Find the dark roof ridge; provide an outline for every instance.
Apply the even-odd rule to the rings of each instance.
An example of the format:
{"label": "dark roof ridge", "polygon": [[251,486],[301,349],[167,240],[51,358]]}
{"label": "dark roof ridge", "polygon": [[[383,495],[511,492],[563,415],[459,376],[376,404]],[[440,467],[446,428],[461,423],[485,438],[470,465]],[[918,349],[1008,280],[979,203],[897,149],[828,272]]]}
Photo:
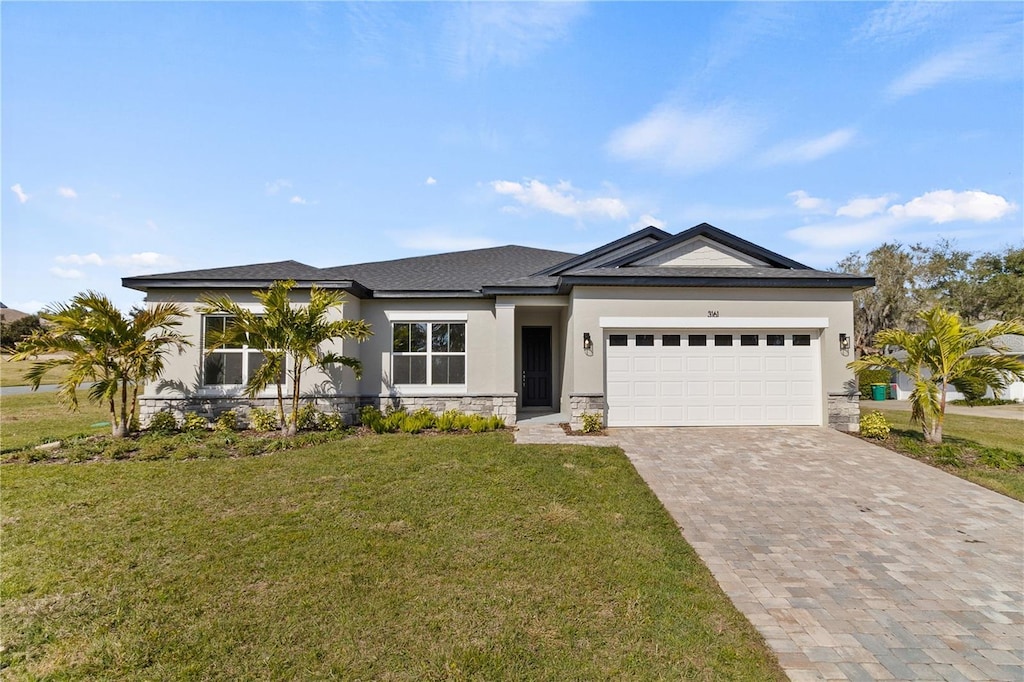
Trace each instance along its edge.
{"label": "dark roof ridge", "polygon": [[669,238],[605,264],[605,267],[613,268],[628,265],[652,256],[656,253],[700,236],[709,238],[744,254],[769,263],[776,267],[792,269],[813,269],[808,266],[757,245],[705,222],[703,222]]}
{"label": "dark roof ridge", "polygon": [[580,265],[623,247],[635,241],[647,238],[654,238],[660,241],[671,238],[670,234],[654,226],[650,226],[624,236],[614,241],[591,250],[549,268],[533,273],[534,276],[546,276],[560,274]]}

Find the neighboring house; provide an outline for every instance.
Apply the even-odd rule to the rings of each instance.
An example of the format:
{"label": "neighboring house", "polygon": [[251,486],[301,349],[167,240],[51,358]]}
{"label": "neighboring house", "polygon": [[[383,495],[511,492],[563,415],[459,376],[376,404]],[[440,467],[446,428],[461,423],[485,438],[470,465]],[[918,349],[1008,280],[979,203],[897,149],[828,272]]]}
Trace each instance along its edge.
{"label": "neighboring house", "polygon": [[1,302],[0,303],[0,321],[10,323],[22,318],[29,317],[30,314],[8,307]]}
{"label": "neighboring house", "polygon": [[[258,309],[250,292],[282,278],[296,280],[298,297],[313,284],[347,292],[343,317],[371,322],[375,336],[363,343],[345,342],[329,349],[362,359],[364,374],[358,381],[349,369],[311,372],[302,389],[306,395],[351,417],[361,404],[452,409],[503,416],[510,425],[530,414],[561,412],[577,427],[584,412],[602,413],[608,426],[829,425],[842,430],[856,430],[859,417],[856,384],[850,369],[854,291],[874,284],[871,278],[815,270],[704,223],[674,236],[651,226],[581,255],[516,246],[509,246],[320,269],[292,261],[124,278],[124,286],[146,292],[148,302],[174,301],[194,309],[201,294],[217,291]],[[204,411],[211,415],[239,401],[242,385],[261,356],[245,348],[217,350],[203,359],[203,331],[228,323],[223,317],[194,315],[183,328],[198,344],[184,355],[170,358],[162,382],[147,386],[141,399],[143,419],[161,409]],[[273,387],[257,403],[271,405]]]}
{"label": "neighboring house", "polygon": [[[1013,334],[997,336],[994,343],[1005,348],[1004,353],[1024,361],[1024,336]],[[897,373],[894,385],[896,387],[895,396],[897,400],[908,400],[913,389],[912,378],[902,373]],[[1020,402],[1024,402],[1024,381],[1016,380],[999,393],[999,398]],[[951,386],[947,392],[947,400],[958,400],[963,399],[964,395]],[[997,320],[987,320],[975,325],[979,330],[986,331],[996,324]],[[991,354],[997,352],[987,348],[979,348],[969,351],[968,355]],[[995,398],[994,392],[990,388],[984,395],[988,398]],[[905,351],[899,351],[893,355],[906,357]]]}

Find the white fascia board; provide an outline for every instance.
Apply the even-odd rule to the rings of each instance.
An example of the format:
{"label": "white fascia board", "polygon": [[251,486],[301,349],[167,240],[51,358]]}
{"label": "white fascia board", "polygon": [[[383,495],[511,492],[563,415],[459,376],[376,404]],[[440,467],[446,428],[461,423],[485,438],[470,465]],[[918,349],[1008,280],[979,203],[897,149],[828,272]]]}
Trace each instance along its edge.
{"label": "white fascia board", "polygon": [[386,311],[385,314],[389,322],[433,322],[468,321],[468,313],[465,311],[439,311],[423,310],[417,311]]}
{"label": "white fascia board", "polygon": [[599,326],[604,329],[733,329],[824,329],[829,327],[829,318],[789,317],[603,317],[599,317]]}

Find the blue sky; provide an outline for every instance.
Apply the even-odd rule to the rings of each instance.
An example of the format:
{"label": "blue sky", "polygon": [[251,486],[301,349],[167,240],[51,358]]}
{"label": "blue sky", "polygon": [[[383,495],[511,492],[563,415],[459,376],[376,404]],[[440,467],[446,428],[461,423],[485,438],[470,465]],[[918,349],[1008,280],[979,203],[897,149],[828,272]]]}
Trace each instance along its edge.
{"label": "blue sky", "polygon": [[535,4],[162,3],[5,3],[2,13],[2,301],[29,312],[88,288],[105,292],[124,307],[141,301],[141,294],[120,287],[122,276],[290,259],[321,267],[509,243],[580,252],[652,223],[674,233],[705,221],[814,267],[828,267],[853,250],[866,251],[887,240],[928,243],[945,236],[970,251],[1021,245],[1024,153],[1023,6],[1019,3],[561,3]]}

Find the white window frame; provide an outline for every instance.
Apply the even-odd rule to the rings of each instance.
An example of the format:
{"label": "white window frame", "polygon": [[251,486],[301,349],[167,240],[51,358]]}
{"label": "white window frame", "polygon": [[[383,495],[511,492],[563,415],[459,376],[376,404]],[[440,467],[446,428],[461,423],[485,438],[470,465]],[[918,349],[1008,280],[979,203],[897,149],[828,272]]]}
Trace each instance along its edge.
{"label": "white window frame", "polygon": [[[205,393],[221,394],[234,393],[244,390],[249,378],[249,358],[252,353],[263,352],[245,344],[237,348],[218,348],[208,352],[206,343],[207,327],[207,319],[212,318],[233,319],[233,315],[213,313],[201,315],[201,324],[202,344],[201,348],[202,362],[200,369],[200,389]],[[231,354],[241,354],[242,383],[216,384],[207,383],[206,374],[206,362],[209,356],[220,354],[224,355]],[[275,384],[271,384],[264,393],[268,394],[272,393],[271,389]]]}
{"label": "white window frame", "polygon": [[[394,364],[395,357],[424,357],[426,366],[425,371],[426,383],[402,383],[394,382],[394,387],[406,392],[427,391],[434,393],[462,393],[466,390],[469,369],[468,348],[468,316],[464,313],[454,313],[423,312],[419,313],[403,314],[388,313],[387,317],[390,323],[391,330],[390,375],[393,379],[395,375]],[[394,350],[395,326],[401,324],[423,324],[426,329],[425,352],[412,351],[402,352]],[[463,326],[464,350],[460,352],[448,351],[433,351],[433,328],[434,324],[459,324]],[[435,356],[451,357],[460,356],[464,359],[464,381],[458,384],[433,382],[433,360]]]}

